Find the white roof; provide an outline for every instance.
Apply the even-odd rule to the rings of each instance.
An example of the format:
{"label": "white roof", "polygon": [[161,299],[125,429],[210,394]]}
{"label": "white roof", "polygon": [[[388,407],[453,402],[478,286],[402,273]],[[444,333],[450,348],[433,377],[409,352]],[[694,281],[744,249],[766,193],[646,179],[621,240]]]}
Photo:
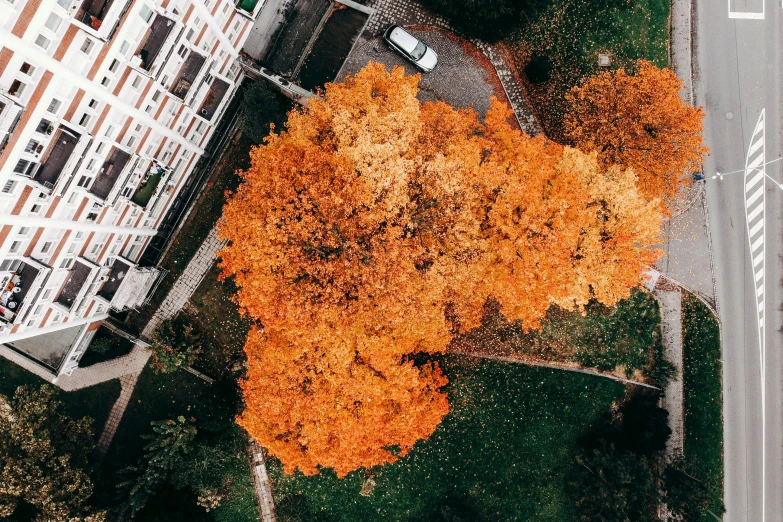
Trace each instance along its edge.
{"label": "white roof", "polygon": [[142,268],[133,266],[123,276],[121,272],[117,277],[122,277],[122,281],[111,301],[111,306],[116,310],[123,310],[129,308],[135,308],[142,305],[158,276],[160,270],[150,267],[146,267]]}
{"label": "white roof", "polygon": [[395,27],[390,33],[389,38],[407,52],[411,54],[419,42],[420,41],[403,29],[399,27]]}

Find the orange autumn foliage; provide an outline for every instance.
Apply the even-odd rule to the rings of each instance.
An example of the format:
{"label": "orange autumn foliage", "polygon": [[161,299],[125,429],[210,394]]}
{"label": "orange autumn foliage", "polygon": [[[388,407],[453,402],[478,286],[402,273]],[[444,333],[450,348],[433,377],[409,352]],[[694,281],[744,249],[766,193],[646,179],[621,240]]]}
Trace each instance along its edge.
{"label": "orange autumn foliage", "polygon": [[636,75],[630,76],[622,69],[591,77],[578,87],[574,87],[567,97],[570,107],[565,119],[566,134],[578,148],[587,152],[596,152],[604,167],[614,165],[624,168],[632,168],[639,177],[639,189],[649,198],[659,198],[670,201],[677,195],[681,187],[691,183],[691,174],[699,168],[709,149],[703,145],[702,135],[704,112],[685,103],[678,95],[683,85],[672,70],[658,68],[646,61],[638,61]]}
{"label": "orange autumn foliage", "polygon": [[243,174],[243,183],[225,207],[218,234],[230,242],[221,252],[223,277],[235,276],[239,302],[244,312],[264,325],[264,332],[251,332],[247,342],[248,374],[242,385],[246,408],[238,422],[290,470],[316,473],[319,466],[332,467],[340,476],[356,468],[386,463],[405,455],[417,440],[428,437],[449,409],[441,388],[446,382],[436,365],[413,365],[411,354],[444,352],[454,332],[477,327],[484,302],[494,296],[510,320],[519,319],[527,327],[536,327],[552,304],[575,310],[594,297],[611,306],[640,283],[641,266],[655,260],[662,208],[659,200],[649,201],[638,193],[635,174],[628,170],[601,168],[595,156],[524,134],[508,123],[511,110],[494,100],[483,124],[472,111],[458,111],[442,103],[420,103],[416,98],[419,76],[405,76],[402,67],[389,72],[373,63],[344,83],[327,85],[324,99],[311,100],[307,109],[291,113],[284,132],[272,133],[263,145],[251,151],[252,166]]}

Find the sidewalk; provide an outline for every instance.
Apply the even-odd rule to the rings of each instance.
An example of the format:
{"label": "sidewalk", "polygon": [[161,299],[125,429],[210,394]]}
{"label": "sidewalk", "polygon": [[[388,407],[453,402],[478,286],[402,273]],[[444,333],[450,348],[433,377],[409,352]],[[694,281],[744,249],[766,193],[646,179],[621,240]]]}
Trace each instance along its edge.
{"label": "sidewalk", "polygon": [[[673,216],[664,226],[664,248],[667,255],[657,263],[656,267],[666,276],[690,290],[696,292],[714,307],[715,299],[715,290],[712,266],[712,254],[708,223],[705,188],[704,181],[696,181],[691,189],[684,193],[682,201],[672,210]],[[681,96],[687,103],[693,104],[691,16],[691,0],[673,0],[671,17],[670,66],[683,81]]]}

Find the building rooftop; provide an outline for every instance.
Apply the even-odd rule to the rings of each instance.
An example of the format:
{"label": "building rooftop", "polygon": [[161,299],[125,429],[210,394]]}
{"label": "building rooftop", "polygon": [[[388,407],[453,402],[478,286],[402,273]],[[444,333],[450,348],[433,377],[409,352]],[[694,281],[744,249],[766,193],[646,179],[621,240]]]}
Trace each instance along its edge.
{"label": "building rooftop", "polygon": [[170,19],[158,13],[147,31],[147,36],[136,53],[142,58],[142,68],[149,71],[151,67],[164,45],[169,35],[174,27],[174,22]]}
{"label": "building rooftop", "polygon": [[98,295],[110,303],[119,288],[123,280],[128,273],[132,265],[120,258],[116,258],[111,268],[111,271],[106,282],[102,286],[98,293]]}
{"label": "building rooftop", "polygon": [[50,145],[41,162],[41,166],[34,175],[33,179],[47,186],[53,186],[57,181],[77,145],[80,135],[61,127],[56,133]]}
{"label": "building rooftop", "polygon": [[111,153],[102,167],[89,192],[105,200],[112,190],[120,175],[123,171],[131,157],[129,153],[114,147]]}
{"label": "building rooftop", "polygon": [[206,60],[206,57],[198,53],[191,51],[187,58],[180,68],[176,78],[172,84],[171,93],[180,98],[184,99],[188,93],[192,85]]}
{"label": "building rooftop", "polygon": [[71,270],[63,288],[56,300],[56,302],[68,309],[72,307],[76,298],[83,287],[92,270],[90,266],[77,260]]}
{"label": "building rooftop", "polygon": [[199,110],[199,114],[207,120],[211,120],[230,87],[228,83],[218,78],[214,78],[207,94]]}
{"label": "building rooftop", "polygon": [[7,344],[15,350],[43,364],[56,372],[62,364],[64,360],[74,343],[81,333],[88,325],[79,325],[49,333],[37,335],[33,337],[17,341]]}

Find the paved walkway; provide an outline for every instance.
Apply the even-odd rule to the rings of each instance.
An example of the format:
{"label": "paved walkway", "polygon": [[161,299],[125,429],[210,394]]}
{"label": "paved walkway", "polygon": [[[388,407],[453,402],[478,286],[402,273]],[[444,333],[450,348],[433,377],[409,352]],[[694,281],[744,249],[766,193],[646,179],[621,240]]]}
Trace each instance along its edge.
{"label": "paved walkway", "polygon": [[682,324],[682,293],[681,288],[663,277],[658,280],[652,294],[657,298],[660,306],[662,339],[666,360],[674,364],[677,370],[677,376],[667,385],[663,398],[662,405],[669,413],[668,422],[672,432],[666,447],[667,460],[683,455],[684,431],[683,361]]}
{"label": "paved walkway", "polygon": [[262,522],[276,522],[276,517],[274,507],[274,502],[272,489],[265,464],[265,452],[256,442],[251,439],[249,447],[253,461],[252,475],[255,488],[256,499],[261,513],[261,518]]}
{"label": "paved walkway", "polygon": [[[389,25],[394,24],[406,26],[424,25],[455,32],[445,19],[433,14],[413,0],[369,0],[366,5],[377,10],[369,21],[364,33],[357,41],[355,49],[360,48],[370,40],[380,35]],[[503,47],[499,45],[490,45],[477,40],[469,40],[482,51],[492,64],[496,71],[521,128],[530,135],[537,135],[543,132],[541,127],[535,117],[522,87],[516,77]]]}
{"label": "paved walkway", "polygon": [[139,373],[125,375],[120,378],[121,388],[121,394],[113,406],[100,438],[97,445],[98,451],[101,457],[105,456],[121,421],[125,410],[129,402],[138,379]]}
{"label": "paved walkway", "polygon": [[221,241],[217,236],[216,229],[212,228],[208,235],[189,263],[142,332],[142,338],[149,338],[155,330],[163,321],[175,317],[183,307],[198,287],[206,274],[212,266],[215,260],[215,253],[225,245],[225,241]]}
{"label": "paved walkway", "polygon": [[[667,255],[657,264],[657,268],[668,277],[698,294],[714,307],[715,299],[715,290],[712,266],[712,252],[709,232],[706,199],[703,181],[696,181],[694,187],[684,195],[684,200],[673,211],[674,216],[664,227],[665,248]],[[691,0],[673,0],[671,18],[670,65],[683,82],[682,99],[693,105],[692,40],[691,7]]]}

